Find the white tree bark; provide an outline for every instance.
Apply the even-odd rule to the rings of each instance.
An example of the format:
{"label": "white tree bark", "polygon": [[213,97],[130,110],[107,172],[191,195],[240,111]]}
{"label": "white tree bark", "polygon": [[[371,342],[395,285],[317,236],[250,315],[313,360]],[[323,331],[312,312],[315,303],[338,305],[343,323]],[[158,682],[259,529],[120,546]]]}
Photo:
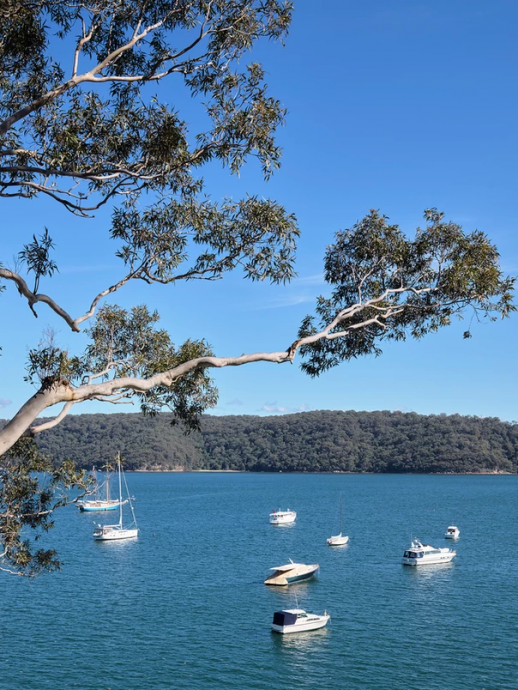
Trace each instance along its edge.
{"label": "white tree bark", "polygon": [[[28,430],[34,435],[57,424],[66,416],[72,404],[102,397],[108,400],[110,396],[119,395],[121,391],[147,392],[158,386],[171,386],[176,379],[197,368],[237,366],[261,361],[279,363],[292,360],[292,356],[288,350],[283,352],[259,353],[244,355],[237,357],[203,357],[192,360],[177,367],[146,379],[128,377],[118,378],[103,382],[74,387],[65,381],[54,384],[47,390],[39,391],[28,401],[24,404],[16,414],[0,432],[0,457]],[[29,429],[34,421],[45,409],[63,402],[67,404],[54,421]]]}
{"label": "white tree bark", "polygon": [[[321,331],[297,340],[285,351],[265,352],[246,354],[236,357],[222,357],[210,356],[200,357],[148,378],[126,377],[115,378],[102,382],[93,382],[95,375],[90,377],[89,383],[76,387],[64,380],[52,384],[49,388],[39,391],[21,407],[17,413],[0,432],[0,456],[10,449],[19,438],[27,432],[35,435],[58,424],[63,419],[74,404],[95,399],[110,402],[118,401],[123,397],[129,397],[134,393],[146,393],[159,386],[170,387],[175,381],[194,369],[203,368],[221,368],[229,366],[240,366],[256,362],[268,362],[278,364],[292,362],[299,348],[304,345],[315,343],[322,339],[332,340],[345,336],[351,331],[375,325],[384,329],[386,320],[390,317],[399,314],[408,307],[403,304],[381,306],[389,296],[409,292],[416,294],[433,291],[433,287],[417,290],[411,287],[402,287],[395,289],[388,289],[379,297],[354,304],[338,313],[336,317]],[[34,420],[46,409],[60,403],[65,403],[64,408],[53,420],[33,427]],[[377,315],[354,324],[347,324],[348,320],[369,308],[376,310]],[[70,324],[71,317],[53,302],[52,308]],[[334,330],[345,321],[344,329],[338,331]]]}

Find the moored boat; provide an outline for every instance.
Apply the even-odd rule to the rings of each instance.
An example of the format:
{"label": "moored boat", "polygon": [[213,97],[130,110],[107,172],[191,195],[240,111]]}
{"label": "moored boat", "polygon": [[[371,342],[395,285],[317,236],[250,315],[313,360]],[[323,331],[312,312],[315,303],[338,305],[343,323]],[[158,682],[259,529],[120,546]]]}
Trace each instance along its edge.
{"label": "moored boat", "polygon": [[323,615],[318,615],[307,612],[301,609],[289,609],[275,612],[273,618],[272,626],[272,631],[283,634],[311,631],[324,627],[331,618],[325,611]]}
{"label": "moored boat", "polygon": [[441,564],[449,563],[456,556],[456,551],[448,548],[435,548],[430,545],[423,545],[420,541],[416,540],[411,542],[411,547],[405,551],[401,564],[411,566]]}
{"label": "moored boat", "polygon": [[290,558],[290,563],[288,564],[270,568],[270,570],[274,571],[265,581],[265,585],[285,586],[297,582],[309,579],[315,575],[319,568],[318,564],[307,565],[299,563],[294,563]]}
{"label": "moored boat", "polygon": [[[120,501],[115,499],[110,499],[110,474],[108,470],[106,472],[106,477],[103,483],[99,485],[96,472],[94,467],[92,474],[95,481],[94,499],[90,500],[83,500],[78,502],[78,507],[81,512],[99,512],[114,511],[119,507]],[[104,488],[105,499],[100,497],[101,491]]]}
{"label": "moored boat", "polygon": [[349,537],[347,536],[343,536],[341,531],[340,534],[329,538],[326,540],[328,545],[331,546],[341,546],[346,545],[349,541]]}
{"label": "moored boat", "polygon": [[[122,475],[120,452],[118,458],[119,499],[118,503],[119,509],[119,522],[116,524],[103,525],[98,523],[93,533],[93,539],[100,541],[106,541],[128,539],[138,537],[138,529],[132,504],[125,478],[124,482],[127,494],[127,498],[123,501],[122,496]],[[127,502],[129,505],[132,517],[132,521],[130,525],[125,527],[123,525],[123,507]]]}
{"label": "moored boat", "polygon": [[343,536],[342,529],[342,495],[340,492],[340,535],[332,536],[326,540],[329,546],[342,546],[347,544],[349,540],[349,536]]}
{"label": "moored boat", "polygon": [[291,511],[289,508],[285,511],[281,510],[275,510],[270,514],[269,519],[270,523],[275,525],[290,524],[294,522],[297,515],[295,511]]}

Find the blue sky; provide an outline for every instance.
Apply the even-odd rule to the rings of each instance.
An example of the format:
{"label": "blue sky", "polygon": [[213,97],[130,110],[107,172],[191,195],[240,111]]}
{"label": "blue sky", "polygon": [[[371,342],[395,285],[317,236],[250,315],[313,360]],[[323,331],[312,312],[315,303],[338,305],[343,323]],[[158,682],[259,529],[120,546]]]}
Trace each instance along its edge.
{"label": "blue sky", "polygon": [[[284,151],[281,170],[266,184],[254,162],[244,168],[239,179],[215,165],[203,173],[212,198],[257,194],[276,199],[297,215],[302,233],[297,260],[298,277],[289,287],[251,284],[236,273],[217,283],[187,283],[171,287],[130,285],[113,300],[125,307],[144,302],[161,313],[163,324],[178,344],[188,337],[205,337],[219,356],[286,348],[295,338],[300,320],[313,309],[315,297],[327,291],[322,279],[322,257],[336,230],[347,228],[376,207],[411,234],[422,222],[423,209],[434,205],[469,231],[477,228],[487,233],[499,248],[504,270],[518,275],[518,236],[514,205],[517,187],[518,138],[516,133],[518,56],[515,37],[518,9],[515,0],[474,0],[453,3],[445,0],[364,0],[360,2],[330,0],[317,6],[308,0],[298,0],[287,45],[263,44],[254,54],[267,68],[269,89],[290,111],[277,139]],[[473,339],[462,340],[463,322],[421,340],[387,345],[382,356],[344,364],[315,380],[304,375],[297,366],[264,364],[218,370],[214,375],[221,394],[215,414],[270,414],[314,409],[398,410],[425,413],[456,413],[518,419],[516,354],[518,315],[506,321],[473,327]],[[44,199],[30,202],[2,199],[1,261],[10,267],[22,245],[47,225],[56,244],[55,259],[61,272],[39,289],[57,298],[71,314],[84,313],[92,297],[122,274],[108,235],[109,212],[102,212],[93,220],[78,220]],[[61,345],[79,352],[85,344],[84,335],[74,335],[43,305],[36,320],[11,285],[8,290],[1,298],[0,417],[10,417],[34,391],[23,379],[27,349],[36,343],[44,326],[56,328]],[[139,408],[90,403],[77,406],[76,413],[135,411]],[[200,113],[184,98],[188,119],[196,121]]]}

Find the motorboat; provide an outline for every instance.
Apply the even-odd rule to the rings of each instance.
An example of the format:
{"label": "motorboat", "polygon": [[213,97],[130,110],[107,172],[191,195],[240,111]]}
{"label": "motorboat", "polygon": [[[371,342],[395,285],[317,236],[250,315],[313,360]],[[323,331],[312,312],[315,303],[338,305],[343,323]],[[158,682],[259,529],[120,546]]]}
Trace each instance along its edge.
{"label": "motorboat", "polygon": [[290,563],[288,564],[270,568],[270,570],[274,571],[265,581],[265,585],[285,586],[297,582],[309,579],[315,575],[319,568],[318,564],[307,565],[299,563],[294,563],[290,558]]}
{"label": "motorboat", "polygon": [[[123,474],[121,466],[120,452],[117,458],[118,462],[119,498],[118,504],[119,506],[119,522],[116,524],[103,525],[99,523],[94,530],[93,535],[94,539],[100,541],[106,541],[128,539],[138,537],[138,529],[134,512],[126,481],[124,476],[124,483],[127,494],[127,498],[123,501],[122,494],[122,480]],[[130,509],[132,518],[132,522],[125,527],[123,524],[123,506],[128,502]]]}
{"label": "motorboat", "polygon": [[455,526],[452,525],[447,528],[445,535],[445,538],[450,539],[456,539],[459,537],[460,533],[459,529]]}
{"label": "motorboat", "polygon": [[329,546],[342,546],[347,544],[349,540],[349,536],[343,536],[342,529],[342,495],[340,492],[340,535],[332,536],[326,540]]}
{"label": "motorboat", "polygon": [[270,524],[278,525],[289,524],[295,521],[297,515],[295,511],[291,511],[289,508],[285,511],[281,510],[275,510],[270,514],[269,519]]}
{"label": "motorboat", "polygon": [[308,613],[301,609],[289,609],[275,612],[273,618],[272,627],[272,631],[282,634],[310,631],[325,627],[330,618],[326,611],[323,615],[317,615],[312,613]]}
{"label": "motorboat", "polygon": [[430,545],[423,545],[419,540],[414,540],[408,550],[405,550],[402,561],[403,565],[415,566],[420,565],[427,565],[448,563],[456,556],[456,551],[448,548],[435,548]]}

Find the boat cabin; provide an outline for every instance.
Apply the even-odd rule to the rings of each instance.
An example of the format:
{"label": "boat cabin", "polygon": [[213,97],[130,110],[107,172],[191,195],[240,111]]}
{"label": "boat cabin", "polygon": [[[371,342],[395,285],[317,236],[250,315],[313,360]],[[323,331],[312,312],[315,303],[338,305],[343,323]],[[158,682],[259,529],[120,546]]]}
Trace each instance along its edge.
{"label": "boat cabin", "polygon": [[[423,550],[411,551],[413,550],[408,550],[404,552],[404,558],[423,558],[425,554],[424,548]],[[426,555],[436,555],[441,553],[441,550],[425,545],[426,551]]]}
{"label": "boat cabin", "polygon": [[296,609],[291,610],[286,610],[274,612],[273,620],[273,624],[280,626],[294,625],[298,619],[307,618],[307,614],[304,610]]}

